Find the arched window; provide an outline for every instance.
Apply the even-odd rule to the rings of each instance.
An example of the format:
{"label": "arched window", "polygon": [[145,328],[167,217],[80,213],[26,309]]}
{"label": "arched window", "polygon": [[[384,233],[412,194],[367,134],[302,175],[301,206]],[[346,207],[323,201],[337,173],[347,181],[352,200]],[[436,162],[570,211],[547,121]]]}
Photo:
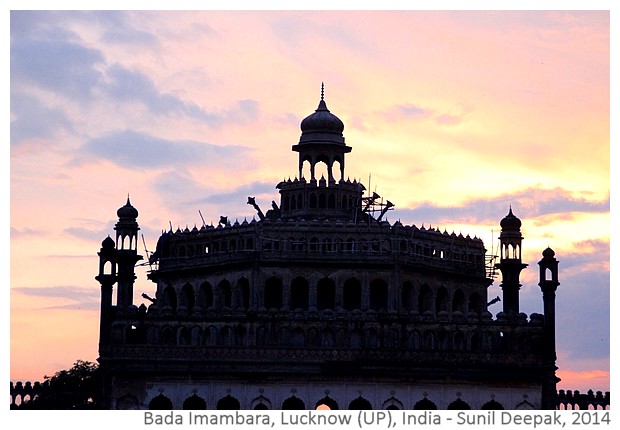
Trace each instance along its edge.
{"label": "arched window", "polygon": [[318,310],[335,309],[335,284],[333,280],[328,278],[324,278],[319,281],[317,287],[317,300],[316,302]]}
{"label": "arched window", "polygon": [[278,310],[282,308],[282,282],[279,278],[273,277],[269,277],[265,283],[264,296],[264,304],[265,308],[270,309],[276,309]]}
{"label": "arched window", "polygon": [[445,287],[440,287],[437,292],[436,298],[435,301],[435,309],[436,313],[449,310],[448,309],[448,293]]}
{"label": "arched window", "polygon": [[452,312],[460,312],[464,313],[465,309],[465,296],[462,290],[458,289],[457,289],[454,294],[452,304]]}
{"label": "arched window", "polygon": [[334,193],[330,193],[328,197],[328,200],[327,205],[328,209],[334,209],[336,205],[336,197]]}
{"label": "arched window", "polygon": [[232,293],[230,284],[227,280],[223,280],[218,284],[218,288],[220,303],[220,308],[232,308]]}
{"label": "arched window", "polygon": [[262,393],[261,394],[260,396],[252,400],[251,405],[251,409],[258,410],[267,410],[272,409],[272,405],[270,400],[262,395],[263,390],[261,389],[258,391]]}
{"label": "arched window", "polygon": [[248,279],[242,277],[237,283],[238,303],[238,307],[241,309],[248,310],[250,307],[250,287]]}
{"label": "arched window", "polygon": [[422,314],[425,312],[432,312],[433,309],[432,304],[432,295],[430,287],[426,284],[423,284],[420,290],[418,299],[419,313]]}
{"label": "arched window", "polygon": [[149,410],[172,410],[173,408],[172,401],[167,397],[162,394],[160,394],[153,398],[149,403]]}
{"label": "arched window", "polygon": [[330,329],[327,328],[322,330],[320,334],[320,338],[321,346],[324,347],[330,347],[328,348],[334,347],[335,343],[335,339],[334,332]]}
{"label": "arched window", "polygon": [[344,309],[350,311],[361,308],[361,297],[362,293],[361,288],[361,284],[359,280],[355,278],[349,278],[344,282],[343,291],[343,305]]}
{"label": "arched window", "polygon": [[203,311],[213,307],[213,293],[211,283],[205,282],[200,286],[199,295],[199,304]]}
{"label": "arched window", "polygon": [[482,411],[483,410],[503,410],[505,409],[502,404],[492,399],[481,406]]}
{"label": "arched window", "polygon": [[220,329],[219,334],[218,345],[227,346],[232,345],[232,330],[229,326],[225,326]]}
{"label": "arched window", "polygon": [[325,396],[325,397],[318,401],[317,402],[315,406],[315,409],[321,409],[338,410],[339,408],[338,403],[333,399],[328,396]]}
{"label": "arched window", "polygon": [[382,409],[387,410],[401,410],[405,409],[403,403],[393,396],[391,397],[384,402],[382,406]]}
{"label": "arched window", "polygon": [[348,407],[349,410],[371,410],[373,409],[371,403],[360,395],[360,396],[355,399],[351,401]]}
{"label": "arched window", "polygon": [[424,348],[428,350],[432,350],[436,348],[436,337],[434,333],[430,330],[427,330],[424,334]]}
{"label": "arched window", "polygon": [[240,325],[235,328],[234,333],[234,345],[237,346],[245,346],[246,342],[246,338],[247,332],[246,328]]}
{"label": "arched window", "polygon": [[185,346],[190,345],[191,342],[190,333],[187,327],[180,327],[177,331],[177,345],[180,345]]}
{"label": "arched window", "polygon": [[196,326],[192,328],[191,333],[191,345],[194,346],[201,346],[203,341],[202,328],[198,326]]}
{"label": "arched window", "polygon": [[218,340],[218,331],[216,327],[211,325],[205,330],[205,335],[204,344],[207,345],[216,345]]}
{"label": "arched window", "polygon": [[315,173],[315,177],[317,180],[326,179],[329,177],[329,171],[330,161],[328,156],[324,154],[320,154],[322,155],[317,156],[315,166],[314,165]]}
{"label": "arched window", "polygon": [[268,345],[269,341],[267,329],[263,326],[261,324],[256,330],[256,339],[255,341],[257,346],[264,346]]}
{"label": "arched window", "polygon": [[548,281],[553,280],[553,273],[551,269],[550,268],[546,268],[544,272],[544,280]]}
{"label": "arched window", "polygon": [[296,310],[296,309],[307,310],[309,302],[309,290],[308,281],[302,277],[298,277],[293,280],[291,286],[291,309]]}
{"label": "arched window", "polygon": [[164,289],[162,296],[162,309],[167,310],[171,310],[173,313],[176,312],[177,304],[176,290],[170,285]]}
{"label": "arched window", "polygon": [[282,404],[282,410],[304,410],[305,408],[305,403],[299,398],[294,395],[285,400]]}
{"label": "arched window", "polygon": [[187,398],[183,403],[183,409],[186,410],[205,410],[207,409],[205,400],[199,396],[195,394],[193,394],[193,395]]}
{"label": "arched window", "polygon": [[332,173],[333,179],[337,182],[338,182],[343,179],[343,171],[344,167],[342,163],[338,157],[334,157],[334,159],[332,163]]}
{"label": "arched window", "polygon": [[449,410],[471,410],[471,406],[466,402],[459,398],[456,398],[458,399],[454,401],[449,404],[447,408]]}
{"label": "arched window", "polygon": [[388,304],[388,285],[386,281],[382,279],[376,279],[370,283],[370,309],[377,311],[383,311],[387,310]]}
{"label": "arched window", "polygon": [[187,314],[191,313],[194,307],[195,301],[195,297],[193,288],[191,284],[187,283],[182,287],[181,294],[181,304],[186,310]]}
{"label": "arched window", "polygon": [[227,396],[222,398],[217,402],[216,409],[219,410],[239,410],[240,408],[240,402],[229,394]]}
{"label": "arched window", "polygon": [[318,204],[318,200],[316,195],[315,193],[311,193],[310,196],[310,208],[317,208]]}
{"label": "arched window", "polygon": [[414,310],[414,289],[412,283],[408,281],[403,283],[401,295],[401,304],[403,312],[409,312]]}
{"label": "arched window", "polygon": [[[524,399],[524,400],[516,405],[514,409],[517,410],[534,410],[535,408],[533,404]],[[575,405],[578,406],[580,405]]]}
{"label": "arched window", "polygon": [[425,397],[425,398],[419,401],[414,405],[413,409],[416,410],[436,410],[438,409],[435,403],[431,401]]}

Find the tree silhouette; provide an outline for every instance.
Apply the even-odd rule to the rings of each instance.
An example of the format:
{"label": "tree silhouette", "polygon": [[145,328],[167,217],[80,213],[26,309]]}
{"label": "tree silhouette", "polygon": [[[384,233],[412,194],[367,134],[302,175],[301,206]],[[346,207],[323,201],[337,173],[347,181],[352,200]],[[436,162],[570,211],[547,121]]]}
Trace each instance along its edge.
{"label": "tree silhouette", "polygon": [[53,409],[57,410],[76,409],[97,409],[100,404],[99,398],[100,388],[100,373],[98,365],[89,361],[77,360],[71,369],[56,372],[53,376],[44,376],[45,381],[42,385],[40,393],[36,395],[28,402],[23,403],[21,408],[26,409]]}

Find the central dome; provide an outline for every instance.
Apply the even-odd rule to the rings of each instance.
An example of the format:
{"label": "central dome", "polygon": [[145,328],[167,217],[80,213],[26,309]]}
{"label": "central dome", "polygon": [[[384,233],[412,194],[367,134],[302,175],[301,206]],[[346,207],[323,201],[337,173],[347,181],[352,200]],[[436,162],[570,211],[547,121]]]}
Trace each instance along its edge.
{"label": "central dome", "polygon": [[318,106],[315,112],[303,119],[300,126],[302,132],[299,143],[302,144],[334,144],[343,145],[345,144],[343,135],[344,125],[342,121],[335,115],[330,112],[324,99],[324,84],[321,87],[321,98]]}
{"label": "central dome", "polygon": [[313,132],[325,132],[336,133],[340,135],[343,133],[344,125],[342,121],[335,115],[330,112],[323,98],[321,98],[318,107],[314,113],[302,120],[301,125],[301,129],[302,133]]}

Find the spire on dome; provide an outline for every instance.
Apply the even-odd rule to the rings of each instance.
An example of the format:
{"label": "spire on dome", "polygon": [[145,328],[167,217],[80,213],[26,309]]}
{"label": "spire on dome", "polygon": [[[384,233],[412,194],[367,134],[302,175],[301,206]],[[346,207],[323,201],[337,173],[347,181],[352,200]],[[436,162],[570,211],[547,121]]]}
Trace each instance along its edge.
{"label": "spire on dome", "polygon": [[321,101],[325,100],[324,99],[324,82],[322,82],[321,87]]}

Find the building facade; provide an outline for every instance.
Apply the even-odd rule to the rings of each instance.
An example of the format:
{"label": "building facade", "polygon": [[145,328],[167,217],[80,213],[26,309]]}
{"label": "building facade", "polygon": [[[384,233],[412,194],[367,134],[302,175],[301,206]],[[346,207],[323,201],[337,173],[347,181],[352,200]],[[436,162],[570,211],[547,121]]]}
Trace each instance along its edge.
{"label": "building facade", "polygon": [[[233,223],[223,217],[218,225],[163,232],[148,262],[153,266],[147,277],[156,284],[155,297],[138,306],[133,303],[136,264],[142,259],[138,251],[138,211],[128,202],[117,211],[116,239],[106,238],[101,244],[98,280],[101,286],[100,357],[106,406],[115,409],[313,409],[322,405],[334,409],[556,409],[555,292],[558,285],[558,262],[551,248],[543,251],[539,266],[544,314],[526,315],[519,310],[520,273],[528,266],[522,262],[521,221],[510,211],[501,221],[499,262],[488,255],[481,239],[388,221],[384,217],[394,204],[368,192],[362,183],[345,179],[345,158],[352,148],[345,143],[343,122],[328,110],[322,93],[317,110],[301,122],[301,138],[291,149],[299,154],[298,176],[275,185],[280,197],[265,213],[251,196],[247,201],[257,212],[253,220]],[[501,273],[502,309],[495,317],[490,313],[488,292],[496,269]],[[327,177],[315,177],[318,163],[327,165]]]}

